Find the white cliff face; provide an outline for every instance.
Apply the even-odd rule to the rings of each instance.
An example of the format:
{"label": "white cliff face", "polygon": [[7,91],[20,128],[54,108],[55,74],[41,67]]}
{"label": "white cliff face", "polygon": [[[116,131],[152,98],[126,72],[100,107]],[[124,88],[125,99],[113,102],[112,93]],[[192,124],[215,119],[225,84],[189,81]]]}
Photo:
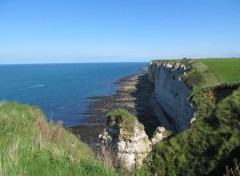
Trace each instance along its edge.
{"label": "white cliff face", "polygon": [[113,157],[112,160],[114,165],[117,166],[123,167],[129,170],[131,170],[134,168],[135,164],[140,165],[141,165],[143,161],[151,150],[152,148],[151,142],[149,141],[148,137],[145,132],[144,129],[143,125],[136,120],[133,130],[130,132],[123,128],[118,123],[117,125],[115,121],[109,121],[106,126],[103,133],[99,135],[99,136],[101,143],[100,150],[103,155],[107,153],[107,154],[110,152],[105,152],[111,150],[111,156],[106,156],[109,157]]}
{"label": "white cliff face", "polygon": [[154,96],[155,94],[156,99],[159,104],[167,114],[171,117],[179,131],[185,130],[189,127],[191,120],[193,117],[195,112],[195,108],[192,103],[187,100],[187,98],[191,92],[187,85],[181,80],[180,76],[186,74],[188,70],[184,65],[178,63],[174,64],[164,64],[160,63],[150,62],[149,67],[149,78],[155,85]]}

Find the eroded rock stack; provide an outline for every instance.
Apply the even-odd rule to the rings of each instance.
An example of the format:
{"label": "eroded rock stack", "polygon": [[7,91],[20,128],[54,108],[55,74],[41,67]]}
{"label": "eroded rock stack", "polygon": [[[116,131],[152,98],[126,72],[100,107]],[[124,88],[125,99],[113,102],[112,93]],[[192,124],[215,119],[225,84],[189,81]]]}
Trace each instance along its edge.
{"label": "eroded rock stack", "polygon": [[[132,123],[134,123],[132,129],[125,128],[121,123],[122,122],[111,121],[113,120],[108,120],[106,126],[103,133],[99,135],[99,136],[101,143],[101,151],[102,155],[105,155],[105,158],[108,157],[112,157],[113,165],[119,167],[123,167],[129,170],[132,170],[135,165],[135,164],[140,165],[141,165],[143,161],[151,150],[152,149],[152,145],[145,132],[144,129],[143,125],[136,120]],[[106,156],[106,155],[110,155],[108,154],[111,153],[111,156]]]}

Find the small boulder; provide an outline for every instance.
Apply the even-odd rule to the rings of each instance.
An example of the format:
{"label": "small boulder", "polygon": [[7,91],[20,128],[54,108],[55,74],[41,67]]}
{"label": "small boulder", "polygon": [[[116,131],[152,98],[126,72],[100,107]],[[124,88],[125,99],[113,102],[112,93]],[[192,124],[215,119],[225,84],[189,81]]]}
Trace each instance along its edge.
{"label": "small boulder", "polygon": [[157,127],[157,129],[155,131],[153,136],[151,140],[152,144],[153,145],[154,145],[159,142],[167,138],[170,134],[164,127]]}

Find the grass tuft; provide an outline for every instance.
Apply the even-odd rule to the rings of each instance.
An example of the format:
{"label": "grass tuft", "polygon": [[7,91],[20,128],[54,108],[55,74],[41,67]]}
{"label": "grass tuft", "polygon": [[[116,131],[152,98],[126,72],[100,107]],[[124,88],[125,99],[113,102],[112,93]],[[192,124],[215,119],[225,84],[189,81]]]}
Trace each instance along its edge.
{"label": "grass tuft", "polygon": [[108,122],[109,120],[111,121],[115,121],[120,127],[125,129],[129,132],[132,132],[134,128],[135,124],[137,120],[138,119],[126,110],[122,109],[117,109],[115,110],[114,110],[108,113],[107,116]]}

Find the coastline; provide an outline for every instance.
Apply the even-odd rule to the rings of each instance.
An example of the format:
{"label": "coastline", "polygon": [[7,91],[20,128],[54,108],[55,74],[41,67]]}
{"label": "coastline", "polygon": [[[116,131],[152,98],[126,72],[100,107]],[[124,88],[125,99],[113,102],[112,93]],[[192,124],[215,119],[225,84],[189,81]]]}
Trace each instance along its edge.
{"label": "coastline", "polygon": [[105,126],[106,120],[106,114],[113,109],[122,108],[127,110],[131,113],[135,115],[144,126],[148,136],[152,137],[152,135],[155,130],[160,124],[155,113],[154,108],[152,104],[153,100],[152,94],[154,89],[154,85],[148,80],[148,76],[145,69],[141,68],[143,73],[131,75],[131,76],[120,78],[115,84],[120,88],[112,95],[107,96],[91,97],[88,98],[94,101],[90,105],[88,110],[85,114],[90,117],[82,121],[89,125],[81,126],[71,127],[72,132],[78,136],[80,140],[87,143],[91,145],[98,143],[98,136],[103,130]]}

